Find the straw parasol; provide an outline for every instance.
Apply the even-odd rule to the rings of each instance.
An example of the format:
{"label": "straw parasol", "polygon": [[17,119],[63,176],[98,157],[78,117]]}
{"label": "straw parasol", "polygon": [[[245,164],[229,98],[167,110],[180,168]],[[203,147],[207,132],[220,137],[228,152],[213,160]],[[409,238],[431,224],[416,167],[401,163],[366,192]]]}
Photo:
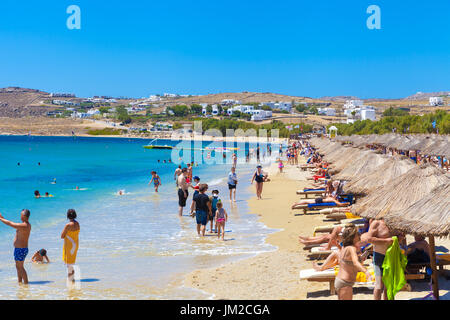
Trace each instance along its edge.
{"label": "straw parasol", "polygon": [[424,148],[421,152],[422,154],[426,154],[440,156],[450,156],[450,145],[448,141],[444,140],[441,140],[437,142],[429,145],[428,147]]}
{"label": "straw parasol", "polygon": [[429,194],[405,209],[391,212],[384,217],[385,223],[394,229],[402,231],[409,234],[413,234],[425,236],[429,235],[440,236],[448,236],[450,233],[450,184],[436,187]]}
{"label": "straw parasol", "polygon": [[444,171],[429,164],[422,164],[411,169],[396,179],[390,180],[387,185],[378,187],[369,195],[357,202],[351,212],[367,218],[381,218],[393,210],[400,210],[405,209],[413,203],[428,195],[434,188],[441,185],[445,185],[450,183],[450,177]]}
{"label": "straw parasol", "polygon": [[362,175],[367,174],[367,172],[372,172],[377,169],[380,165],[384,164],[390,157],[384,155],[378,154],[374,152],[369,152],[363,156],[358,159],[349,162],[345,168],[332,178],[343,180],[351,180],[357,178]]}
{"label": "straw parasol", "polygon": [[333,175],[339,172],[343,169],[360,160],[368,154],[373,152],[369,150],[362,150],[354,148],[348,147],[337,154],[330,157],[325,156],[325,159],[333,161],[333,165],[330,168],[329,173]]}
{"label": "straw parasol", "polygon": [[368,194],[378,187],[386,185],[390,180],[395,179],[416,166],[412,160],[404,156],[397,155],[390,158],[385,162],[373,171],[368,171],[365,175],[363,172],[359,177],[345,184],[344,188],[346,192],[361,195],[366,195]]}

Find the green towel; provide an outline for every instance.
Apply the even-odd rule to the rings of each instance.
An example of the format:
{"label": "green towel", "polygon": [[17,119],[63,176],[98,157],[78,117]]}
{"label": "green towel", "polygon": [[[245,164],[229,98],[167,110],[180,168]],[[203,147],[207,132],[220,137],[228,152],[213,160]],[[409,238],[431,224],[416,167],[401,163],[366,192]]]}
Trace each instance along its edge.
{"label": "green towel", "polygon": [[392,245],[387,249],[384,261],[382,266],[383,272],[382,280],[386,288],[387,292],[387,296],[389,300],[393,300],[398,291],[402,289],[406,282],[405,275],[405,270],[407,263],[407,257],[402,253],[399,245],[398,238],[394,235]]}

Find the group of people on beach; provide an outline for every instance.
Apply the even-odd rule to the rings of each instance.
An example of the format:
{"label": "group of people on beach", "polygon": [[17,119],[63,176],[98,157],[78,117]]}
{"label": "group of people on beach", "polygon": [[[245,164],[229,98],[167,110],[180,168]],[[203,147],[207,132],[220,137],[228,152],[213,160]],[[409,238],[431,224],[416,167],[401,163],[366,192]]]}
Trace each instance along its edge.
{"label": "group of people on beach", "polygon": [[[429,245],[423,237],[415,235],[415,241],[407,246],[406,237],[403,233],[389,229],[383,219],[361,219],[365,223],[358,227],[354,224],[338,225],[334,227],[330,233],[311,237],[299,236],[299,242],[306,246],[314,246],[319,245],[321,250],[326,251],[336,248],[321,265],[313,262],[313,268],[317,271],[323,271],[338,266],[339,270],[335,279],[334,286],[340,300],[351,300],[353,296],[353,287],[356,281],[358,272],[365,274],[367,281],[375,280],[374,295],[374,300],[388,299],[387,288],[383,280],[383,264],[386,258],[387,250],[396,240],[408,259],[407,272],[415,272],[413,263],[428,263],[430,259]],[[315,186],[325,187],[324,196],[313,199],[303,199],[292,205],[293,209],[306,204],[329,202],[336,203],[336,208],[330,209],[324,209],[333,212],[350,212],[351,201],[341,198],[342,193],[342,183],[337,180],[333,181],[328,174],[328,163],[322,160],[320,155],[309,143],[305,142],[300,153],[306,157],[308,163],[314,164],[318,171],[312,178]],[[372,254],[373,274],[362,264]]]}
{"label": "group of people on beach", "polygon": [[[29,209],[23,209],[20,214],[20,218],[21,222],[18,223],[7,220],[0,213],[0,221],[6,225],[14,228],[16,232],[13,243],[14,249],[13,255],[14,257],[18,280],[19,284],[23,284],[27,285],[29,282],[27,273],[24,266],[25,259],[29,252],[29,239],[31,232],[31,225],[29,221],[31,213]],[[75,283],[74,270],[74,266],[76,259],[78,248],[78,237],[80,229],[80,225],[76,220],[77,215],[74,209],[69,209],[67,212],[67,219],[70,221],[65,225],[60,237],[64,240],[62,258],[67,267],[68,273],[68,280]],[[35,252],[31,260],[34,263],[50,263],[46,249],[41,249]]]}

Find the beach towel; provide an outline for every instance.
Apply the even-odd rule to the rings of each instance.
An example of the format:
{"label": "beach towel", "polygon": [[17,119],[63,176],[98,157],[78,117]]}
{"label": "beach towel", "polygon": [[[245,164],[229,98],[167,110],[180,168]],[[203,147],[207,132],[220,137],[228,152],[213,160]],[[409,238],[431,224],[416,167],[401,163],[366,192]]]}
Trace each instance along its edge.
{"label": "beach towel", "polygon": [[321,203],[313,203],[308,204],[308,208],[316,207],[327,206],[336,206],[338,205],[334,202],[323,202]]}
{"label": "beach towel", "polygon": [[[375,276],[374,273],[374,269],[371,267],[367,269],[371,275],[372,277],[372,281],[368,281],[366,274],[363,272],[357,272],[356,281],[355,279],[355,284],[360,283],[374,283]],[[339,266],[335,266],[334,268],[335,272],[335,275],[336,277],[339,271]]]}
{"label": "beach towel", "polygon": [[402,289],[406,282],[405,275],[405,270],[407,263],[407,257],[402,253],[399,244],[398,239],[395,235],[393,238],[392,236],[393,242],[387,250],[382,267],[383,269],[383,273],[382,280],[386,288],[387,292],[387,296],[389,300],[394,300],[396,293]]}
{"label": "beach towel", "polygon": [[306,188],[302,191],[306,192],[311,191],[325,191],[325,188],[312,189],[308,189]]}

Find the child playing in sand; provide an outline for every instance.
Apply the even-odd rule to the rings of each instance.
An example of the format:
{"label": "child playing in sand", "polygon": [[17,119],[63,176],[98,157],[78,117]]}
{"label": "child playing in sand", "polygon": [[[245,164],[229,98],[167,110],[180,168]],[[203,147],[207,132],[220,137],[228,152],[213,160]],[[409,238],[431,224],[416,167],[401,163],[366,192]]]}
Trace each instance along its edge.
{"label": "child playing in sand", "polygon": [[150,185],[152,182],[153,180],[154,184],[155,192],[158,192],[158,189],[161,184],[161,180],[159,176],[160,175],[157,175],[156,171],[153,171],[151,172],[152,178],[148,184]]}
{"label": "child playing in sand", "polygon": [[223,205],[220,199],[217,203],[217,208],[215,216],[218,237],[219,239],[222,232],[222,240],[224,240],[225,228],[225,224],[228,218],[227,212],[223,209]]}

